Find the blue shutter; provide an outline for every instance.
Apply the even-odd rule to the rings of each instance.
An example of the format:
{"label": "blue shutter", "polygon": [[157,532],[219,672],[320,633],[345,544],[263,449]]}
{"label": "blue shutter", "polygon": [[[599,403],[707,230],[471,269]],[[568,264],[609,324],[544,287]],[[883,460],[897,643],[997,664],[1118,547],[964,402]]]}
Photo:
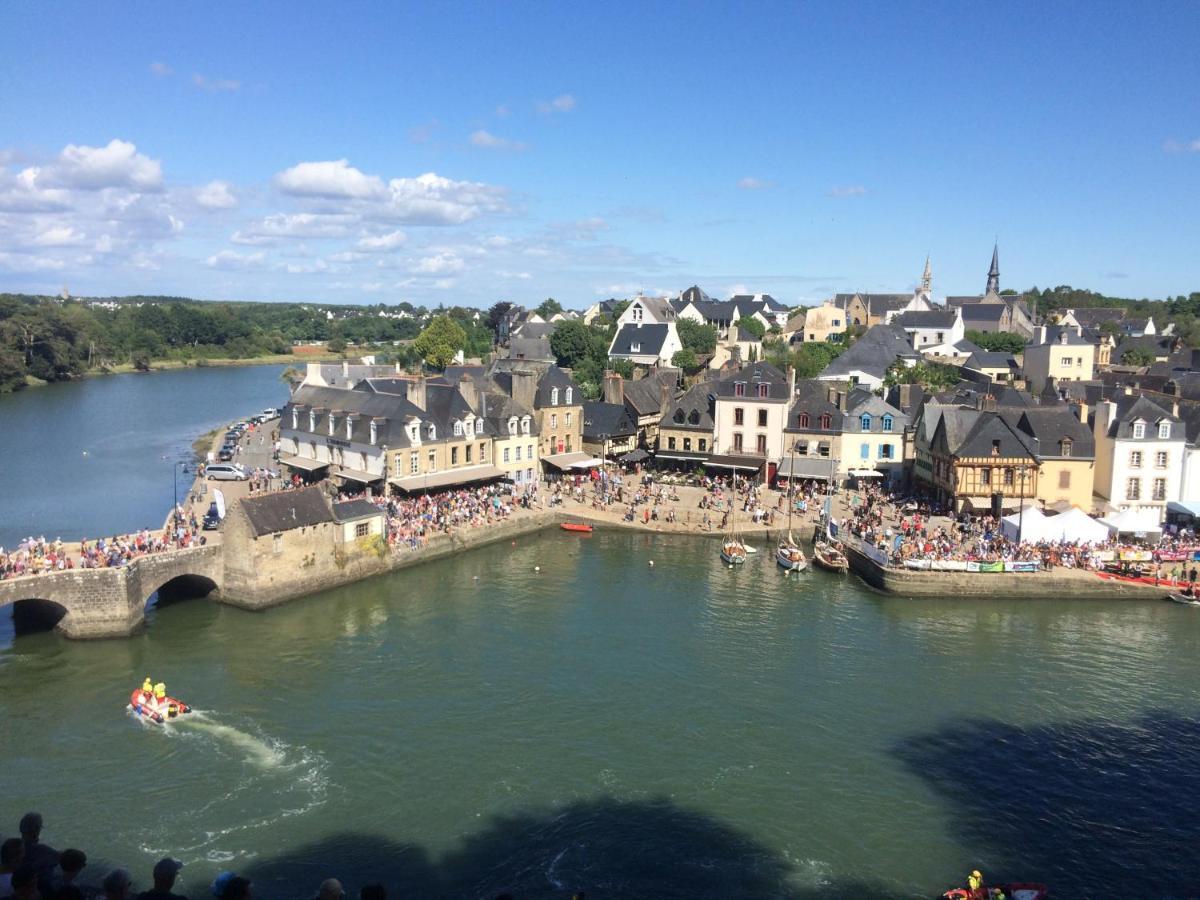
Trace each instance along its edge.
{"label": "blue shutter", "polygon": [[861,457],[864,461],[869,459],[869,452],[870,448],[868,443],[865,442],[861,444]]}

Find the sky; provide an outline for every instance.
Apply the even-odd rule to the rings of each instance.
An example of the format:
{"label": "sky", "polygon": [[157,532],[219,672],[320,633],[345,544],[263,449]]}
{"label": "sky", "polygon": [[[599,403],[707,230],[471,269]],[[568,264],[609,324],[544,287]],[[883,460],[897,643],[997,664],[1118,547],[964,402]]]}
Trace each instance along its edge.
{"label": "sky", "polygon": [[934,296],[982,292],[994,242],[999,242],[1002,287],[1072,285],[1121,296],[1162,298],[1200,288],[1200,3],[626,3],[254,3],[134,4],[9,0],[0,6],[0,290],[84,295],[164,294],[212,299],[487,306],[501,299],[535,306],[548,296],[577,309],[608,297],[675,293],[695,283],[715,297],[764,291],[791,305],[818,303],[838,290],[911,290],[930,254]]}

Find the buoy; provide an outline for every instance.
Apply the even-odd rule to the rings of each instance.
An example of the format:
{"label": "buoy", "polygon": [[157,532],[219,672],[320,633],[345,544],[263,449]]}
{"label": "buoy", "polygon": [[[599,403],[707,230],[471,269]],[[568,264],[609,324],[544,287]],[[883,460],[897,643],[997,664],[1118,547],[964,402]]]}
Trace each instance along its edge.
{"label": "buoy", "polygon": [[649,562],[649,566],[653,568],[655,564],[653,560],[650,560]]}
{"label": "buoy", "polygon": [[535,572],[540,572],[540,566],[535,566],[534,569]]}

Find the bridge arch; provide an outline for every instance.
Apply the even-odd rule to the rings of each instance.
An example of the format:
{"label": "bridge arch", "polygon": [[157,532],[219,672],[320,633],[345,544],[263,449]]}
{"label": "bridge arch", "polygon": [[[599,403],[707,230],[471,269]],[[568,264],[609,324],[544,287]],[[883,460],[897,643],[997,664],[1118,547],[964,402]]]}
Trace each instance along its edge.
{"label": "bridge arch", "polygon": [[37,597],[24,597],[11,603],[14,632],[17,636],[39,632],[53,630],[69,612],[67,607],[53,600]]}
{"label": "bridge arch", "polygon": [[157,586],[147,591],[147,584],[142,584],[143,604],[144,608],[161,607],[192,599],[204,599],[220,587],[215,580],[207,575],[195,573],[182,573],[171,577]]}

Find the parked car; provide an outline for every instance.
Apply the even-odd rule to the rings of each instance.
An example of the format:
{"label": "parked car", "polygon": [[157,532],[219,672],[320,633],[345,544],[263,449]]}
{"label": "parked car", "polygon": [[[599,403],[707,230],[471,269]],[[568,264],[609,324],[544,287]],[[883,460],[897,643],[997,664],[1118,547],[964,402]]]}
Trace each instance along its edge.
{"label": "parked car", "polygon": [[210,505],[208,510],[203,519],[202,526],[204,530],[217,530],[221,520],[218,510],[217,504],[214,500]]}
{"label": "parked car", "polygon": [[230,480],[241,481],[248,480],[248,474],[241,465],[230,463],[216,463],[208,466],[206,470],[206,478],[209,480]]}
{"label": "parked car", "polygon": [[218,461],[223,462],[228,462],[232,460],[234,455],[233,450],[228,445],[222,447],[218,453],[217,456]]}
{"label": "parked car", "polygon": [[274,408],[265,408],[261,413],[264,421],[268,421],[277,418],[281,415],[281,410]]}

